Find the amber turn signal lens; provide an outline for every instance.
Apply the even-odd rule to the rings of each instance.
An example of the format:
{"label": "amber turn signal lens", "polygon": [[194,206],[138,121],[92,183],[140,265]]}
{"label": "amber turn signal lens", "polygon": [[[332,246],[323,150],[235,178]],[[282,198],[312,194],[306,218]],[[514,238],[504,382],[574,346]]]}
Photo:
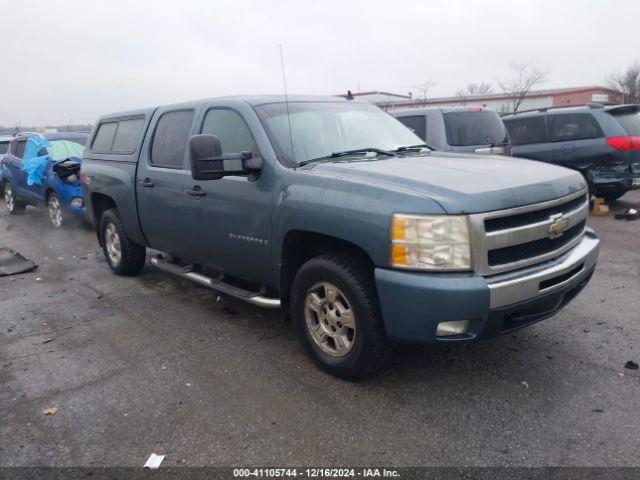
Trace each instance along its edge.
{"label": "amber turn signal lens", "polygon": [[395,265],[407,265],[407,261],[408,251],[407,247],[404,245],[392,245],[392,263]]}
{"label": "amber turn signal lens", "polygon": [[402,217],[393,217],[392,234],[392,240],[403,240],[405,237],[406,219]]}

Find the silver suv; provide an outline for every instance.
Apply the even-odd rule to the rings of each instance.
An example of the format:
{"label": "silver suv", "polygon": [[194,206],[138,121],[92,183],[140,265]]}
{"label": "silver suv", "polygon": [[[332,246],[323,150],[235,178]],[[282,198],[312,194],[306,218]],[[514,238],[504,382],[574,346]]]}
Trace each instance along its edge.
{"label": "silver suv", "polygon": [[424,140],[426,144],[438,150],[465,153],[497,154],[510,155],[510,140],[504,125],[497,113],[493,110],[482,107],[466,107],[434,107],[412,108],[395,110],[388,112]]}

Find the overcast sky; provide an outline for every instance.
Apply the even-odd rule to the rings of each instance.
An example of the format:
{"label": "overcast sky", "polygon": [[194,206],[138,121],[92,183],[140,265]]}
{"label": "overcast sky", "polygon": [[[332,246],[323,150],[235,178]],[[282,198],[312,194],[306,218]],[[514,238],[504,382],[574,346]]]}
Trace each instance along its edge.
{"label": "overcast sky", "polygon": [[380,90],[405,93],[426,80],[435,82],[430,96],[450,95],[470,82],[490,81],[509,75],[509,63],[527,61],[549,72],[545,87],[563,87],[602,84],[608,73],[621,69],[640,56],[639,34],[640,0],[562,0],[402,1],[398,0],[334,1],[155,0],[151,1],[82,0],[2,1],[0,92],[0,125],[37,125],[93,122],[102,113],[198,98],[238,94],[283,93],[278,44],[283,44],[289,93],[334,94],[346,91]]}

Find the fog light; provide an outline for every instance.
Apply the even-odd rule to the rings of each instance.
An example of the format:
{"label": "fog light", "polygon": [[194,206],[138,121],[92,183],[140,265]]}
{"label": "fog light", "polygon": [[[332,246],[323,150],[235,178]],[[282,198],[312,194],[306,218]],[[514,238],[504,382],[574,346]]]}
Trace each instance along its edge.
{"label": "fog light", "polygon": [[455,321],[443,322],[439,323],[437,327],[436,336],[441,337],[459,335],[465,334],[468,330],[469,326],[469,320],[463,320],[461,321]]}
{"label": "fog light", "polygon": [[83,199],[80,197],[76,197],[72,199],[70,203],[72,207],[82,207],[83,203]]}

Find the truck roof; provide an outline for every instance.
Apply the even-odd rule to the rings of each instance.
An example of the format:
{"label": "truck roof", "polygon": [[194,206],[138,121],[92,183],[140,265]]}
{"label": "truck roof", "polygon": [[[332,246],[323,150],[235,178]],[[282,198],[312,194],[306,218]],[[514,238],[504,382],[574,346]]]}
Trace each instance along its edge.
{"label": "truck roof", "polygon": [[297,102],[345,102],[368,103],[355,100],[347,100],[341,97],[316,95],[286,95],[239,95],[237,96],[228,96],[207,98],[172,104],[158,105],[151,107],[111,113],[102,116],[98,119],[100,120],[151,114],[159,107],[187,108],[191,108],[204,103],[219,101],[243,103],[255,106],[272,103]]}

